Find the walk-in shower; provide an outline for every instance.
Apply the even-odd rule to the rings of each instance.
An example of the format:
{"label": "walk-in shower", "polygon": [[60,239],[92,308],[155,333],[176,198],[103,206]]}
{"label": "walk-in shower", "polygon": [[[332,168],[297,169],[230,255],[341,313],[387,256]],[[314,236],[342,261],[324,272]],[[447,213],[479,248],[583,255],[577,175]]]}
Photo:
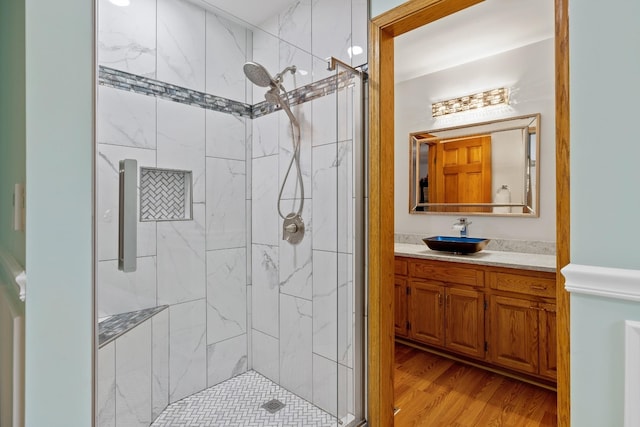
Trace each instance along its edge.
{"label": "walk-in shower", "polygon": [[[200,1],[141,0],[119,8],[107,0],[98,0],[97,60],[99,74],[96,113],[96,310],[99,323],[96,376],[96,427],[258,426],[355,427],[365,421],[365,330],[363,128],[364,74],[350,66],[347,52],[327,66],[326,54],[343,50],[337,39],[320,50],[321,31],[330,29],[341,40],[351,40],[351,26],[344,22],[344,30],[328,24],[336,8],[350,12],[361,1],[313,2],[302,11],[314,12],[314,54],[308,25],[298,27],[279,17],[280,33],[254,27]],[[128,248],[133,267],[119,270],[119,193],[123,192],[123,210],[132,223],[125,231],[137,244]],[[121,188],[119,161],[132,160],[130,168],[124,168]],[[304,32],[299,38],[286,29]],[[362,12],[363,30],[367,16]]]}
{"label": "walk-in shower", "polygon": [[[292,244],[298,244],[304,236],[304,222],[301,215],[304,207],[304,186],[300,163],[300,124],[291,109],[287,92],[283,84],[283,77],[288,72],[295,74],[298,68],[294,65],[289,66],[273,77],[262,65],[255,62],[248,62],[243,65],[244,73],[250,81],[259,86],[270,88],[265,94],[265,100],[270,104],[283,109],[289,118],[292,135],[293,152],[285,175],[280,187],[277,206],[279,216],[283,219],[282,238]],[[294,164],[296,169],[296,194],[298,187],[300,192],[298,209],[285,215],[281,208],[283,191]]]}

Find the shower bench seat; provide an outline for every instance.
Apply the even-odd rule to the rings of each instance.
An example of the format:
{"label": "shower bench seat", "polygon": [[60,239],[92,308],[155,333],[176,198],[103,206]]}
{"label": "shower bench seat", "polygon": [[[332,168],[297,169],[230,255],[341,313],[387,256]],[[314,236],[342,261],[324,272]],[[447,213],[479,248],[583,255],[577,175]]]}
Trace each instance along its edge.
{"label": "shower bench seat", "polygon": [[169,404],[169,366],[168,362],[169,344],[169,311],[166,305],[111,316],[100,321],[98,326],[97,397],[97,427],[118,425],[127,426],[150,425]]}

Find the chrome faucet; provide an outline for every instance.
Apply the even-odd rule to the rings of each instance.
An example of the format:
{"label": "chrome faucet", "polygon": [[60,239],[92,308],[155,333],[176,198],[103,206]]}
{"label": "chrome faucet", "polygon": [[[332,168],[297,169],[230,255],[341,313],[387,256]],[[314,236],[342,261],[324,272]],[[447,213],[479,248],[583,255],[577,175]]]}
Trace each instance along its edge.
{"label": "chrome faucet", "polygon": [[468,226],[472,223],[466,219],[468,218],[460,218],[459,217],[458,222],[454,223],[453,227],[452,228],[460,231],[460,237],[467,237],[468,235]]}

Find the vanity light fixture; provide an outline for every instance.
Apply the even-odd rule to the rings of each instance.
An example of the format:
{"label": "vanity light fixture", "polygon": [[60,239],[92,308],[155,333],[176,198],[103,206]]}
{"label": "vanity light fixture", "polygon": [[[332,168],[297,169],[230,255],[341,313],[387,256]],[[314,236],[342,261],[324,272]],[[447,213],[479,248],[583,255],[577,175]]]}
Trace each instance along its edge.
{"label": "vanity light fixture", "polygon": [[498,88],[474,94],[438,102],[432,104],[432,116],[437,117],[460,112],[482,108],[495,106],[504,104],[509,105],[509,92],[508,88]]}

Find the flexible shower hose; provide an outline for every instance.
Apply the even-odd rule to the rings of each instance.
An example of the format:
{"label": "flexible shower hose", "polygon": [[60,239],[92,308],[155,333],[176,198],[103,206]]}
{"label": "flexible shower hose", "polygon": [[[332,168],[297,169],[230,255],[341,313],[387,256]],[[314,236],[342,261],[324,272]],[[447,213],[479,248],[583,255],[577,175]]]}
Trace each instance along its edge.
{"label": "flexible shower hose", "polygon": [[[294,162],[296,166],[296,172],[297,182],[300,188],[300,206],[296,212],[296,216],[301,216],[304,204],[304,188],[300,164],[300,127],[298,123],[295,123],[290,117],[290,126],[292,133],[292,137],[293,154],[289,163],[285,176],[281,185],[278,197],[278,213],[282,219],[286,219],[288,217],[282,213],[281,207],[283,191],[290,174]],[[290,106],[286,92],[282,98],[283,103],[285,103],[290,112]],[[294,200],[297,192],[296,190],[294,193]]]}

